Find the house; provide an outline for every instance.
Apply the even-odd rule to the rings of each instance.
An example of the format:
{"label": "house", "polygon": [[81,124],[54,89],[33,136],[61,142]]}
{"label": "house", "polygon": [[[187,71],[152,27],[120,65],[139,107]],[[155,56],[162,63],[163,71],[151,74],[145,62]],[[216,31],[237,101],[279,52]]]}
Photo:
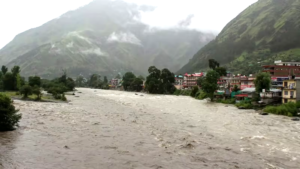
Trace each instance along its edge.
{"label": "house", "polygon": [[242,90],[246,88],[254,88],[255,86],[254,82],[255,78],[251,73],[248,77],[246,76],[242,76],[240,77],[241,81],[241,85],[240,89]]}
{"label": "house", "polygon": [[199,73],[189,74],[186,73],[184,76],[183,84],[183,88],[191,88],[195,86],[197,86],[197,82],[198,78],[203,77],[204,74],[203,73]]}
{"label": "house", "polygon": [[292,75],[292,74],[296,76],[296,77],[300,77],[300,62],[288,62],[276,61],[275,60],[274,65],[264,65],[263,68],[264,68],[263,72],[267,72],[271,74],[272,77],[288,77]]}
{"label": "house", "polygon": [[183,88],[184,78],[182,75],[175,75],[175,82],[174,86],[178,89],[182,89]]}
{"label": "house", "polygon": [[119,79],[115,78],[111,80],[110,83],[110,88],[113,89],[117,89],[119,87],[122,80],[123,79]]}
{"label": "house", "polygon": [[234,96],[236,99],[236,103],[238,103],[245,100],[251,100],[253,97],[254,92],[255,94],[255,88],[246,88],[242,90],[241,89],[240,93]]}
{"label": "house", "polygon": [[281,103],[282,97],[282,90],[278,89],[270,89],[270,91],[262,92],[260,94],[261,100],[262,102],[267,104],[274,103]]}
{"label": "house", "polygon": [[282,99],[282,103],[295,102],[299,101],[300,99],[300,79],[294,79],[290,78],[290,80],[287,80],[283,81],[283,86]]}
{"label": "house", "polygon": [[230,89],[230,91],[232,91],[235,85],[239,88],[241,87],[241,79],[240,75],[235,76],[237,75],[228,74],[227,76],[222,76],[218,81],[218,85],[220,90]]}
{"label": "house", "polygon": [[300,77],[300,62],[283,62],[279,60],[274,62],[274,65],[264,65],[263,68],[263,72],[267,72],[271,74],[272,80],[272,88],[282,89],[283,83],[283,81],[288,80],[289,80],[289,77],[293,75],[296,77]]}

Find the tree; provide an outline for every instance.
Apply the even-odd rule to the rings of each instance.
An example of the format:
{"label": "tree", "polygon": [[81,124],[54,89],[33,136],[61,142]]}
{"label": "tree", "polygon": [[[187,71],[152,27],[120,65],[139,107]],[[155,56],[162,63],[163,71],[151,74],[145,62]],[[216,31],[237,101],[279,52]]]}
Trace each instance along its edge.
{"label": "tree", "polygon": [[271,87],[271,75],[269,73],[263,72],[258,74],[257,74],[256,78],[254,82],[256,90],[257,93],[263,92],[261,91],[264,89],[267,91],[269,91]]}
{"label": "tree", "polygon": [[233,91],[236,92],[237,92],[241,89],[240,88],[239,89],[237,85],[234,85]]}
{"label": "tree", "polygon": [[65,84],[66,86],[67,82],[67,73],[64,69],[63,71],[63,75],[58,79],[59,82]]}
{"label": "tree", "polygon": [[168,69],[164,69],[161,71],[154,66],[150,66],[148,70],[149,74],[146,79],[146,89],[149,93],[158,94],[171,94],[175,92],[176,88],[174,87],[175,79],[174,73],[170,72]]}
{"label": "tree", "polygon": [[143,81],[139,78],[135,78],[132,83],[131,86],[131,87],[133,90],[138,92],[142,90]]}
{"label": "tree", "polygon": [[12,74],[15,76],[20,73],[20,67],[18,66],[14,66],[11,70]]}
{"label": "tree", "polygon": [[146,79],[144,77],[140,75],[140,76],[137,77],[143,81]]}
{"label": "tree", "polygon": [[1,69],[3,75],[5,75],[7,73],[8,69],[7,67],[3,65]]}
{"label": "tree", "polygon": [[32,87],[28,85],[25,85],[21,87],[20,92],[23,96],[24,99],[28,98],[28,96],[32,94]]}
{"label": "tree", "polygon": [[13,101],[7,96],[3,94],[0,94],[0,131],[9,131],[14,129],[14,128],[18,123],[22,116],[21,114],[17,114],[18,110],[16,110],[13,104]]}
{"label": "tree", "polygon": [[94,88],[98,87],[101,82],[101,76],[97,75],[98,74],[94,74],[90,76],[89,85],[89,86]]}
{"label": "tree", "polygon": [[0,91],[3,90],[4,90],[3,79],[4,77],[1,71],[0,73]]}
{"label": "tree", "polygon": [[161,75],[160,78],[162,82],[162,87],[163,87],[161,91],[163,92],[161,93],[168,94],[172,94],[174,93],[176,89],[173,84],[175,83],[175,77],[174,73],[171,73],[168,69],[164,69],[161,71]]}
{"label": "tree", "polygon": [[37,96],[36,99],[37,100],[41,100],[42,94],[41,90],[39,86],[34,86],[32,90],[32,94],[33,94]]}
{"label": "tree", "polygon": [[108,80],[106,76],[104,76],[104,81],[103,79],[104,84],[108,84]]}
{"label": "tree", "polygon": [[214,71],[218,66],[219,68],[219,63],[215,60],[213,59],[209,59],[209,68],[213,69]]}
{"label": "tree", "polygon": [[162,85],[162,82],[160,78],[161,74],[161,71],[154,66],[150,66],[148,70],[149,74],[146,79],[146,89],[149,93],[156,94],[162,94],[162,88],[161,90]]}
{"label": "tree", "polygon": [[84,77],[80,75],[80,76],[76,78],[75,83],[77,87],[84,87],[85,86],[85,82]]}
{"label": "tree", "polygon": [[197,79],[197,85],[201,87],[203,82],[204,82],[205,78],[203,77],[201,77]]}
{"label": "tree", "polygon": [[74,80],[73,79],[69,77],[68,79],[67,77],[66,86],[68,90],[69,91],[73,91],[74,90],[76,85]]}
{"label": "tree", "polygon": [[220,76],[216,71],[212,70],[208,71],[208,72],[205,78],[205,79],[202,84],[202,89],[210,98],[212,102],[214,98],[214,92],[218,89],[218,85],[217,84],[218,80],[220,77]]}
{"label": "tree", "polygon": [[31,76],[30,78],[29,76],[28,83],[31,87],[32,87],[36,86],[41,87],[41,78],[38,76]]}
{"label": "tree", "polygon": [[131,84],[132,84],[136,77],[132,72],[129,72],[125,73],[125,74],[123,78],[123,86],[125,91],[132,90],[131,88]]}
{"label": "tree", "polygon": [[219,67],[215,68],[215,71],[219,73],[220,76],[226,76],[227,75],[227,71],[226,68],[222,67]]}
{"label": "tree", "polygon": [[4,91],[5,90],[12,90],[10,91],[14,90],[15,86],[14,88],[14,77],[12,73],[9,72],[5,74],[3,78]]}

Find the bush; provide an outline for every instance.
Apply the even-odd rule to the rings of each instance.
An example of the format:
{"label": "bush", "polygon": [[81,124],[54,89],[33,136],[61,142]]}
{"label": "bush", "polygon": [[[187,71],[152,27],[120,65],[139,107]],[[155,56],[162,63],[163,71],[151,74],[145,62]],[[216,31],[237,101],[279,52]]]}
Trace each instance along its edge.
{"label": "bush", "polygon": [[198,96],[197,99],[202,100],[208,97],[207,93],[206,93],[202,91]]}
{"label": "bush", "polygon": [[197,98],[201,93],[200,89],[195,95],[195,98]]}
{"label": "bush", "polygon": [[67,99],[64,94],[63,94],[61,98],[62,101],[67,101]]}
{"label": "bush", "polygon": [[232,99],[225,99],[227,100],[222,99],[218,99],[217,101],[218,103],[229,104],[235,104],[235,102],[236,102],[234,98],[230,98]]}
{"label": "bush", "polygon": [[197,92],[199,91],[199,90],[198,86],[194,86],[192,90],[190,95],[191,97],[195,97]]}
{"label": "bush", "polygon": [[290,103],[283,104],[279,106],[268,106],[264,109],[262,110],[265,112],[279,115],[290,116],[290,117],[297,116],[298,108],[298,107],[300,104],[299,102],[295,103],[289,102]]}
{"label": "bush", "polygon": [[174,90],[176,91],[172,94],[179,96],[177,95],[187,96],[191,96],[191,92],[193,91],[186,89],[182,90]]}
{"label": "bush", "polygon": [[32,90],[31,86],[27,85],[23,85],[25,86],[22,86],[20,90],[20,94],[22,94],[24,99],[27,98],[28,98],[28,96],[32,94]]}
{"label": "bush", "polygon": [[13,105],[13,101],[7,96],[3,94],[0,94],[0,131],[6,131],[13,130],[14,128],[17,124],[21,118],[21,114],[17,114],[18,110],[17,111]]}
{"label": "bush", "polygon": [[254,106],[252,105],[250,101],[242,101],[239,103],[235,104],[236,106],[237,107],[241,109],[253,109]]}
{"label": "bush", "polygon": [[181,90],[177,90],[179,89],[175,90],[176,91],[172,94],[175,95],[179,96],[181,92]]}

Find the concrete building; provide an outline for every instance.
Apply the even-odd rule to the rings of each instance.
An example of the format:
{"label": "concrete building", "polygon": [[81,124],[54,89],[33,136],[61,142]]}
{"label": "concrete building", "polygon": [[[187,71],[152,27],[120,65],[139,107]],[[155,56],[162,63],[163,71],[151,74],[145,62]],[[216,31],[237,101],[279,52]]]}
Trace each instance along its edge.
{"label": "concrete building", "polygon": [[225,91],[225,89],[230,89],[231,92],[232,90],[233,89],[235,85],[239,87],[237,88],[241,88],[241,78],[238,74],[237,76],[233,75],[230,74],[229,76],[225,76],[221,77],[218,81],[219,89]]}
{"label": "concrete building", "polygon": [[300,100],[300,79],[289,79],[291,80],[287,80],[283,81],[283,86],[282,99],[282,103],[294,102],[298,102],[296,101]]}
{"label": "concrete building", "polygon": [[111,80],[110,83],[110,87],[111,89],[115,89],[118,88],[119,84],[121,83],[122,79],[117,79],[115,78]]}
{"label": "concrete building", "polygon": [[181,75],[175,75],[175,82],[174,86],[178,89],[182,89],[183,87],[184,81],[184,77]]}
{"label": "concrete building", "polygon": [[242,90],[246,88],[254,88],[255,86],[254,82],[255,78],[253,75],[249,75],[248,77],[246,76],[241,76],[240,78],[241,82],[241,86],[240,89]]}
{"label": "concrete building", "polygon": [[288,77],[294,75],[297,77],[300,77],[300,62],[288,62],[276,61],[275,60],[274,65],[264,65],[263,68],[264,68],[263,72],[267,72],[271,74],[272,77]]}
{"label": "concrete building", "polygon": [[187,74],[187,72],[184,76],[183,85],[184,88],[191,88],[195,86],[197,86],[197,79],[203,76],[203,73]]}

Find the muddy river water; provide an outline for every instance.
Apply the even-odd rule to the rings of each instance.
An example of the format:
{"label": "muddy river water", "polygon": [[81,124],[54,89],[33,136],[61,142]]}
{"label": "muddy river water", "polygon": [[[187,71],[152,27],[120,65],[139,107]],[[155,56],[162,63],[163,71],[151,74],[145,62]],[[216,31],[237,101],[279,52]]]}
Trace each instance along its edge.
{"label": "muddy river water", "polygon": [[257,169],[276,168],[300,168],[300,122],[295,122],[286,117],[270,115],[266,116],[260,116],[252,110],[239,110],[232,106],[228,106],[196,100],[188,97],[152,95],[129,93],[117,91],[108,91],[89,89],[79,89],[76,95],[80,97],[69,96],[70,103],[43,103],[15,101],[15,105],[23,115],[19,128],[12,132],[0,133],[0,168],[11,169],[107,169],[154,169],[225,168]]}

